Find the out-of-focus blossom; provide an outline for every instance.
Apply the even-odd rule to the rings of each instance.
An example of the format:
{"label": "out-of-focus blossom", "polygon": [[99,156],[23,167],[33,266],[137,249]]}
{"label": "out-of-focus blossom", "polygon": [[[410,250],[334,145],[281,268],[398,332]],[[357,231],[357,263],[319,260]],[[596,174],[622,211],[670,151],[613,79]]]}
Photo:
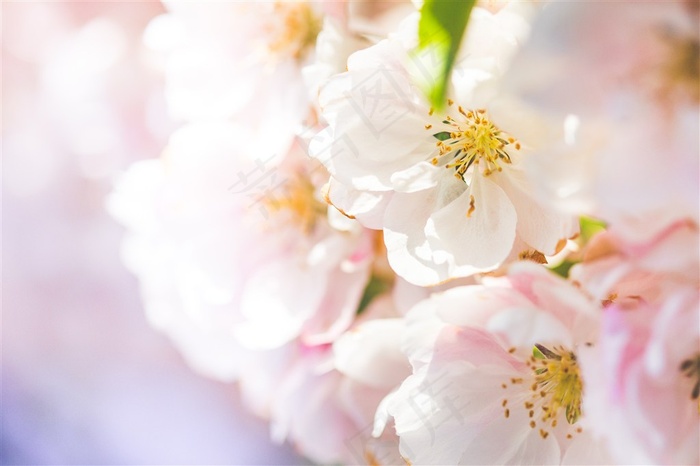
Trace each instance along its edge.
{"label": "out-of-focus blossom", "polygon": [[206,373],[225,379],[234,378],[240,363],[240,345],[250,348],[276,348],[299,337],[307,344],[329,343],[351,324],[368,278],[374,250],[371,234],[358,226],[342,231],[331,227],[317,187],[325,178],[321,170],[314,172],[303,161],[295,158],[296,147],[285,161],[260,158],[257,148],[244,146],[245,136],[237,126],[225,123],[198,123],[185,127],[174,134],[162,159],[137,163],[124,178],[110,202],[111,212],[129,227],[131,232],[125,246],[125,261],[141,280],[148,314],[153,324],[170,334],[183,349],[195,366]]}
{"label": "out-of-focus blossom", "polygon": [[123,269],[118,252],[123,229],[105,214],[103,204],[114,175],[128,163],[159,152],[173,125],[167,121],[162,95],[162,80],[153,58],[140,41],[147,21],[164,10],[158,2],[15,2],[2,4],[3,155],[2,208],[3,261],[2,358],[0,464],[76,464],[261,463],[291,464],[301,460],[289,450],[274,449],[265,438],[265,424],[249,416],[235,397],[237,389],[195,376],[163,337],[154,333],[145,320],[133,276]]}
{"label": "out-of-focus blossom", "polygon": [[582,287],[605,301],[606,307],[603,313],[601,334],[597,345],[582,352],[581,357],[584,378],[588,382],[584,406],[594,432],[607,440],[611,451],[618,461],[649,464],[697,464],[700,459],[700,347],[699,268],[698,229],[684,221],[666,229],[649,242],[631,244],[615,233],[605,233],[592,243],[587,260],[571,272]]}
{"label": "out-of-focus blossom", "polygon": [[411,57],[408,52],[417,45],[415,16],[409,17],[395,36],[349,57],[348,72],[335,78],[324,87],[319,98],[323,114],[330,126],[312,141],[312,152],[328,169],[332,176],[328,192],[329,201],[347,215],[355,217],[368,227],[383,229],[390,263],[397,273],[410,282],[423,286],[496,268],[509,258],[525,254],[554,254],[565,239],[578,230],[570,217],[557,214],[539,205],[532,196],[532,188],[520,167],[521,160],[537,149],[544,129],[532,126],[542,122],[534,118],[524,118],[516,101],[497,93],[498,83],[508,65],[509,59],[528,32],[527,18],[533,6],[512,3],[495,14],[480,8],[474,9],[453,77],[448,110],[435,113],[425,102],[415,82],[433,73],[431,57]]}
{"label": "out-of-focus blossom", "polygon": [[512,267],[507,278],[489,280],[482,286],[458,287],[436,295],[416,306],[409,315],[409,326],[404,346],[413,367],[413,374],[383,403],[387,413],[393,416],[401,444],[401,455],[414,464],[588,464],[607,461],[605,450],[584,431],[585,414],[582,410],[582,400],[586,389],[577,358],[580,349],[595,342],[599,306],[568,283],[537,265],[525,263]]}
{"label": "out-of-focus blossom", "polygon": [[301,0],[272,2],[259,1],[243,2],[225,2],[202,4],[178,1],[165,2],[169,12],[150,23],[145,39],[152,48],[166,53],[166,96],[171,115],[176,120],[234,119],[247,125],[250,138],[261,141],[274,152],[282,152],[301,129],[315,103],[318,86],[333,74],[344,70],[347,55],[367,44],[367,40],[356,35],[349,29],[346,2],[311,2]]}
{"label": "out-of-focus blossom", "polygon": [[[310,62],[323,19],[317,3],[303,1],[283,2],[226,2],[199,4],[188,2],[170,1],[165,3],[169,13],[153,22],[146,38],[155,47],[169,51],[166,73],[168,101],[174,116],[187,119],[230,117],[245,111],[250,107],[271,102],[272,92],[277,99],[282,96],[279,84],[287,79],[286,91],[292,96],[287,102],[302,102],[306,99],[300,74],[301,66]],[[257,111],[256,115],[266,117],[265,111]],[[267,94],[269,98],[259,99]]]}
{"label": "out-of-focus blossom", "polygon": [[526,163],[544,199],[569,212],[596,216],[610,223],[632,240],[648,239],[678,219],[688,218],[698,223],[699,203],[698,166],[700,113],[700,19],[696,2],[675,1],[634,3],[558,3],[546,7],[535,25],[532,37],[516,59],[508,80],[508,88],[529,102],[563,129],[563,138],[553,134],[546,147]]}

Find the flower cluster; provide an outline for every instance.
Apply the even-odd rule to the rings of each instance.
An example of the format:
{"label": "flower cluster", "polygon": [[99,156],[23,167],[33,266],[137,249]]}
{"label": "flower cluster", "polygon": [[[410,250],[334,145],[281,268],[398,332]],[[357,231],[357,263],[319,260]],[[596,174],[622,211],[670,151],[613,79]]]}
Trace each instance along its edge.
{"label": "flower cluster", "polygon": [[698,145],[700,69],[699,8],[692,2],[635,5],[620,3],[479,2],[472,10],[452,68],[443,105],[428,101],[423,87],[444,68],[434,48],[421,47],[420,12],[412,3],[286,2],[165,3],[169,12],[151,21],[144,40],[164,57],[165,98],[172,118],[180,123],[160,158],[135,163],[119,181],[107,207],[128,228],[123,260],[139,278],[150,323],[170,336],[191,365],[206,376],[238,383],[248,407],[270,421],[272,437],[292,442],[301,453],[318,463],[421,464],[696,464],[700,459],[700,350]]}

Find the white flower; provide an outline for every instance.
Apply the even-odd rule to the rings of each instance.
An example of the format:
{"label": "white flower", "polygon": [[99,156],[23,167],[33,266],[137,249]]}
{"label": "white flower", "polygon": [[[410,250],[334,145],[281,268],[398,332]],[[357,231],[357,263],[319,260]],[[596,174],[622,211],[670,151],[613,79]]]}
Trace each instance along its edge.
{"label": "white flower", "polygon": [[[534,251],[549,255],[555,253],[563,240],[578,231],[572,219],[541,207],[532,195],[532,188],[520,167],[521,160],[535,150],[549,128],[538,129],[540,122],[535,116],[519,114],[521,109],[513,100],[495,93],[498,81],[528,24],[510,6],[494,14],[478,8],[474,10],[453,80],[452,99],[444,112],[435,112],[424,103],[421,93],[413,83],[417,74],[429,69],[429,56],[409,61],[408,51],[415,41],[414,18],[408,19],[399,35],[351,56],[348,62],[348,72],[336,77],[321,91],[320,104],[330,126],[312,141],[311,153],[327,167],[332,176],[328,192],[328,199],[347,215],[355,217],[369,227],[383,229],[391,266],[406,280],[419,285],[433,285],[449,279],[495,269],[512,256]],[[517,121],[508,113],[518,113],[521,119]],[[502,126],[501,121],[508,121],[511,126]]]}

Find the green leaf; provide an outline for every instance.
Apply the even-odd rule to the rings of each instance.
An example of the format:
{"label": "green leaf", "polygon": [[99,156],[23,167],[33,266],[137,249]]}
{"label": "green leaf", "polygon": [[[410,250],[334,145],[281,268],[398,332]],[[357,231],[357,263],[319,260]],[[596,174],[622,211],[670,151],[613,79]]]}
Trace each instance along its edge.
{"label": "green leaf", "polygon": [[444,131],[442,132],[440,132],[433,135],[435,138],[441,141],[446,141],[444,140],[450,139],[450,132]]}
{"label": "green leaf", "polygon": [[421,58],[428,56],[437,67],[436,71],[431,69],[425,74],[424,91],[432,106],[437,110],[442,109],[445,104],[448,82],[460,44],[466,28],[470,13],[477,0],[425,0],[421,9],[418,34],[419,46],[415,54]]}

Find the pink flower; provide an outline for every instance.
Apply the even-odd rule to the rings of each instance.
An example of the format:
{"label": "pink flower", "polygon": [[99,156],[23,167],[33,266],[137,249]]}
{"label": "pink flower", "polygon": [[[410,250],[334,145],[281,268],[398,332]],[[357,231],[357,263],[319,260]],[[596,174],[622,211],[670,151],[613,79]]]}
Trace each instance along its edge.
{"label": "pink flower", "polygon": [[606,439],[612,453],[618,461],[639,463],[674,464],[697,464],[700,459],[700,297],[698,293],[698,229],[692,225],[682,222],[671,226],[647,243],[630,244],[613,232],[594,239],[586,261],[572,270],[572,276],[607,305],[603,313],[601,334],[597,345],[581,352],[582,373],[588,384],[584,406],[594,432]]}
{"label": "pink flower", "polygon": [[413,367],[413,374],[383,402],[383,408],[394,418],[402,455],[414,464],[588,464],[607,461],[605,451],[584,429],[586,412],[581,409],[587,382],[582,379],[577,357],[581,349],[595,342],[599,307],[574,287],[540,267],[528,262],[513,266],[507,278],[490,280],[483,285],[452,288],[417,305],[408,316],[409,324],[404,346]]}

